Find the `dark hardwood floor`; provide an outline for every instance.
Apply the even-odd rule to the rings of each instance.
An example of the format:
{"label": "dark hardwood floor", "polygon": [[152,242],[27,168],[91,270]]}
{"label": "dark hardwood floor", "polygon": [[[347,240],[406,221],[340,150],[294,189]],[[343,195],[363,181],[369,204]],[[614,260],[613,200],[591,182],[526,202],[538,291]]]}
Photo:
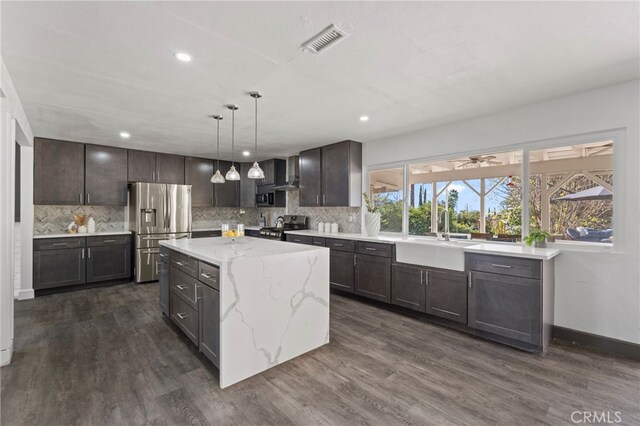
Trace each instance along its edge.
{"label": "dark hardwood floor", "polygon": [[571,424],[572,411],[611,412],[620,411],[623,424],[640,424],[640,363],[555,343],[546,356],[529,354],[337,295],[331,297],[331,344],[221,391],[217,384],[217,370],[202,360],[161,315],[157,306],[157,284],[139,285],[128,284],[49,296],[16,303],[15,350],[12,364],[1,369],[1,425],[204,424],[342,424],[496,425]]}

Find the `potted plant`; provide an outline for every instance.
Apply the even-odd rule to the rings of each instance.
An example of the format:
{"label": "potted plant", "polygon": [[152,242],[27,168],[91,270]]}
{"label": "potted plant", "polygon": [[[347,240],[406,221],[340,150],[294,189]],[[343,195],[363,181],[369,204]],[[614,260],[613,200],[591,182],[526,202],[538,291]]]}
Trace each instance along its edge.
{"label": "potted plant", "polygon": [[533,229],[535,230],[531,230],[528,236],[524,238],[524,242],[525,242],[527,246],[532,246],[540,248],[546,247],[546,240],[550,235],[548,231]]}
{"label": "potted plant", "polygon": [[363,196],[367,212],[366,210],[365,215],[365,230],[368,236],[374,237],[378,235],[380,228],[380,224],[381,216],[379,210],[379,206],[376,206],[374,202],[370,198],[368,194],[364,191]]}

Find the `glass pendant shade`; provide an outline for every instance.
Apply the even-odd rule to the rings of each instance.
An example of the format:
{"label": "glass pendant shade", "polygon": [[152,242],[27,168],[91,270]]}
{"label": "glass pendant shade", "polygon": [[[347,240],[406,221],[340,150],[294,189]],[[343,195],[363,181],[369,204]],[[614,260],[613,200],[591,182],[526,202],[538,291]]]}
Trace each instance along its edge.
{"label": "glass pendant shade", "polygon": [[225,183],[225,179],[221,174],[219,170],[216,170],[215,174],[211,177],[211,182],[215,184],[220,183]]}
{"label": "glass pendant shade", "polygon": [[240,175],[237,170],[236,170],[234,165],[232,165],[230,169],[226,174],[225,179],[231,181],[236,181],[240,180]]}
{"label": "glass pendant shade", "polygon": [[258,162],[254,162],[251,168],[249,169],[248,174],[248,178],[255,179],[264,179],[265,176],[263,171],[259,166]]}

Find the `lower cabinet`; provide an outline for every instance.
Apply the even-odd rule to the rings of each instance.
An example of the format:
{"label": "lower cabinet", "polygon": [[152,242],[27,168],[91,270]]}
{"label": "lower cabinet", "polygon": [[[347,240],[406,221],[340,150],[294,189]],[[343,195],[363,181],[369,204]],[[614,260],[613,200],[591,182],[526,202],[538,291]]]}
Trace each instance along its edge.
{"label": "lower cabinet", "polygon": [[354,292],[355,272],[355,264],[354,253],[331,250],[330,253],[330,287],[336,289],[352,293]]}
{"label": "lower cabinet", "polygon": [[219,326],[220,308],[220,296],[219,291],[206,285],[199,285],[198,289],[199,293],[199,350],[217,367],[219,367],[219,346],[220,330]]}
{"label": "lower cabinet", "polygon": [[161,246],[159,255],[160,259],[159,274],[158,273],[159,281],[159,305],[163,314],[168,316],[170,315],[169,306],[170,293],[169,286],[169,261],[170,251]]}
{"label": "lower cabinet", "polygon": [[34,251],[33,258],[33,286],[34,290],[48,289],[83,284],[85,283],[85,250],[84,243],[82,248],[71,248],[52,250]]}
{"label": "lower cabinet", "polygon": [[369,298],[389,303],[391,302],[391,258],[383,257],[376,255],[357,254],[353,255],[355,256],[355,293]]}
{"label": "lower cabinet", "polygon": [[126,278],[131,276],[131,247],[129,243],[125,245],[108,245],[96,247],[87,247],[86,278],[86,283],[94,283],[118,279]]}
{"label": "lower cabinet", "polygon": [[425,269],[419,267],[396,263],[392,269],[392,296],[391,303],[395,305],[401,306],[421,312],[425,312],[425,308],[426,290],[424,284]]}
{"label": "lower cabinet", "polygon": [[170,292],[170,318],[184,333],[194,344],[198,345],[199,335],[198,336],[199,323],[198,312],[185,301],[179,294],[172,290]]}
{"label": "lower cabinet", "polygon": [[466,274],[453,271],[429,270],[425,270],[424,280],[426,292],[425,303],[425,312],[435,316],[466,324],[467,322],[467,278]]}

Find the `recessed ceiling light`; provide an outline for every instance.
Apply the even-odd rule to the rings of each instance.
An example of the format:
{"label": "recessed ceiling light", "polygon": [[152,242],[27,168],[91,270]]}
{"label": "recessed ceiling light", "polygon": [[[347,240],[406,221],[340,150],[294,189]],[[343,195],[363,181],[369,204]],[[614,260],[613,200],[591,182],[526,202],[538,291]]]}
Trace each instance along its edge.
{"label": "recessed ceiling light", "polygon": [[365,122],[369,120],[369,117],[364,115],[360,117],[360,121]]}
{"label": "recessed ceiling light", "polygon": [[120,132],[120,137],[124,139],[126,139],[130,138],[130,133],[126,132],[122,131],[124,132]]}
{"label": "recessed ceiling light", "polygon": [[177,58],[177,59],[183,62],[189,62],[192,60],[192,56],[186,53],[182,52],[178,52],[173,55]]}
{"label": "recessed ceiling light", "polygon": [[242,155],[246,157],[249,156],[250,156],[251,153],[249,152],[251,151],[245,150],[242,153]]}

